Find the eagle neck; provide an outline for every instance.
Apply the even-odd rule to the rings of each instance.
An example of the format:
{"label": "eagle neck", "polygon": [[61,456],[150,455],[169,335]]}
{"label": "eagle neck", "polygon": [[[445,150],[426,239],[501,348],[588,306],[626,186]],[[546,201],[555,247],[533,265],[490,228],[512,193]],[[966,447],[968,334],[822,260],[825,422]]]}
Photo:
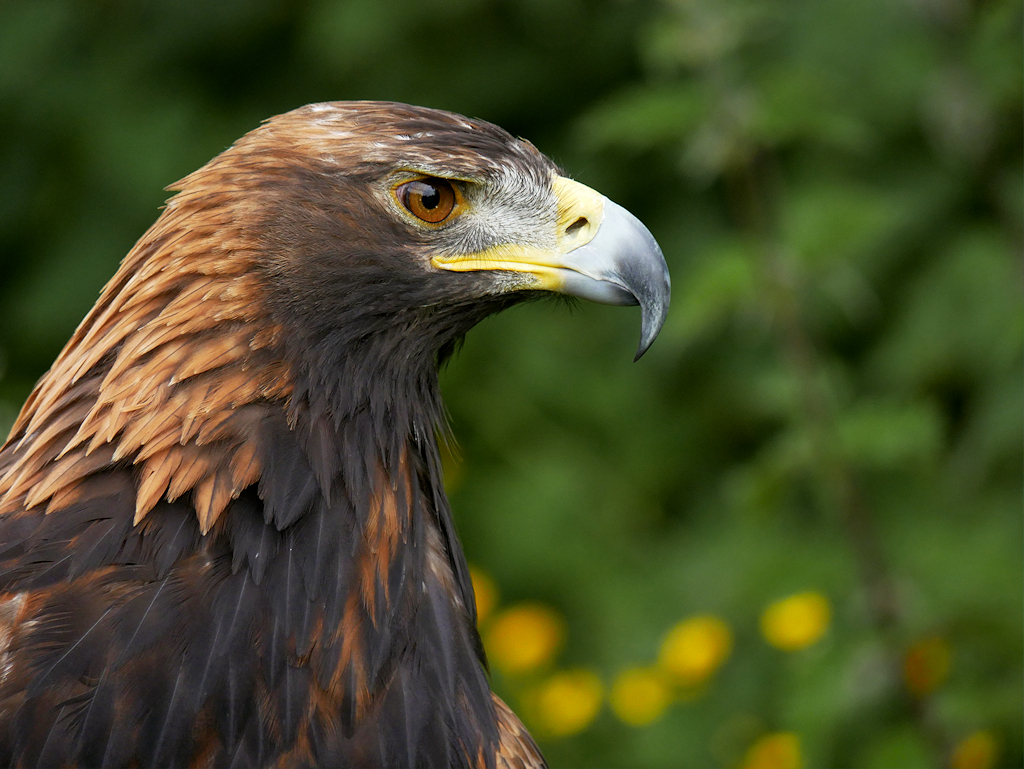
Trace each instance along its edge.
{"label": "eagle neck", "polygon": [[[459,732],[482,734],[486,744],[496,739],[493,709],[476,622],[471,579],[445,494],[436,432],[442,410],[435,367],[429,367],[412,383],[420,397],[412,400],[407,389],[376,388],[383,400],[358,403],[327,400],[328,389],[304,389],[302,399],[291,402],[288,432],[298,440],[320,492],[299,521],[276,521],[295,533],[296,549],[315,539],[331,544],[308,553],[313,562],[311,605],[322,608],[322,620],[310,623],[313,633],[305,645],[313,675],[324,684],[328,698],[337,702],[345,728],[358,731],[360,724],[385,717],[406,684],[427,693],[438,709],[436,716],[445,724],[463,724]],[[286,573],[277,576],[285,584]]]}

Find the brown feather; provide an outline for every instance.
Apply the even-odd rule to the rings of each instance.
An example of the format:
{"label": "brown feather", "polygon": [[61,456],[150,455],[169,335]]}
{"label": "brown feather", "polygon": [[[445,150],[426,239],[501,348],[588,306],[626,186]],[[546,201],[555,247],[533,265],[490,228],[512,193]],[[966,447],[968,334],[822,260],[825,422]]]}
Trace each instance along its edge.
{"label": "brown feather", "polygon": [[[1,577],[28,587],[0,595],[0,748],[13,712],[27,730],[35,719],[63,740],[67,755],[86,750],[84,722],[105,718],[113,752],[123,743],[158,766],[159,748],[142,735],[173,733],[190,758],[165,762],[199,767],[228,764],[243,739],[264,766],[306,765],[337,755],[354,765],[380,763],[385,734],[403,742],[397,748],[466,766],[541,767],[544,762],[522,725],[500,700],[490,698],[471,609],[471,589],[429,439],[442,417],[436,386],[436,357],[449,327],[429,336],[435,304],[420,300],[419,239],[405,243],[387,258],[414,255],[412,321],[399,328],[371,301],[369,336],[425,332],[416,360],[434,379],[414,370],[390,336],[354,382],[332,369],[366,339],[353,333],[348,349],[297,336],[295,319],[275,280],[293,278],[304,269],[295,235],[310,232],[310,260],[326,257],[335,270],[350,237],[358,268],[383,237],[401,238],[403,222],[360,221],[358,208],[333,211],[329,185],[341,167],[442,165],[458,178],[480,178],[501,164],[478,146],[506,147],[518,158],[540,154],[490,127],[491,145],[478,145],[483,124],[412,108],[357,104],[337,107],[336,125],[313,107],[276,118],[179,183],[161,216],[132,248],[86,318],[28,398],[0,455],[0,510],[13,538]],[[387,152],[381,131],[407,140],[405,122],[422,119],[469,134],[468,148],[452,143]],[[379,397],[389,410],[371,413],[364,400],[390,377],[410,386]],[[175,697],[187,664],[194,673],[187,706]],[[383,109],[401,113],[391,130],[371,118]],[[479,318],[473,314],[450,327],[454,339]],[[546,180],[551,164],[538,159],[528,170]],[[275,250],[265,225],[271,220],[285,246]],[[316,348],[318,359],[294,356],[295,344]],[[392,270],[363,284],[391,287]],[[56,745],[45,730],[35,745]],[[365,399],[340,403],[351,389]],[[45,764],[44,753],[19,760]],[[319,300],[317,281],[305,292]],[[225,714],[227,699],[240,713]]]}
{"label": "brown feather", "polygon": [[194,487],[209,473],[214,460],[208,457],[209,452],[204,450],[193,443],[173,449],[181,455],[179,463],[179,470],[172,474],[167,494],[167,499],[172,501],[177,499]]}
{"label": "brown feather", "polygon": [[[373,610],[378,586],[383,588],[385,603],[390,601],[388,572],[397,552],[397,546],[409,523],[409,510],[410,488],[408,462],[404,455],[399,464],[399,476],[401,483],[398,489],[392,489],[388,483],[388,475],[380,469],[377,493],[371,498],[370,509],[365,531],[365,546],[360,558],[360,565],[363,575],[362,582],[364,603],[370,610],[371,621],[377,621]],[[399,489],[403,494],[399,498]]]}
{"label": "brown feather", "polygon": [[231,476],[232,497],[236,497],[244,488],[255,483],[260,477],[262,470],[257,451],[257,445],[252,441],[246,441],[239,445],[231,458],[229,468]]}
{"label": "brown feather", "polygon": [[141,480],[137,492],[135,516],[133,522],[135,524],[164,497],[171,479],[180,466],[181,460],[180,453],[171,449],[166,449],[145,463],[140,474]]}
{"label": "brown feather", "polygon": [[[29,451],[21,454],[0,480],[0,507],[23,496],[30,506],[39,505],[110,461],[129,459],[139,464],[143,483],[136,507],[137,522],[159,501],[163,485],[173,499],[194,488],[205,531],[239,490],[238,484],[257,475],[252,445],[247,446],[245,460],[235,464],[231,456],[224,458],[225,467],[246,467],[245,471],[220,470],[221,461],[168,461],[173,443],[198,445],[230,437],[231,410],[250,402],[272,398],[287,400],[290,387],[286,369],[259,354],[280,336],[259,312],[258,285],[252,275],[252,235],[220,231],[217,224],[234,220],[209,202],[229,199],[217,196],[216,179],[200,172],[187,180],[183,192],[169,202],[165,213],[133,249],[51,369],[34,390],[11,431],[14,438],[42,429],[42,440],[36,437]],[[54,411],[83,378],[100,379],[87,414],[82,407],[54,416]],[[230,260],[220,248],[212,252],[202,234],[216,234],[219,242],[235,245]],[[247,323],[225,336],[220,326],[228,320]],[[248,436],[238,435],[232,445],[245,447]],[[113,449],[90,459],[105,444]],[[134,413],[146,412],[146,419],[134,419]],[[192,183],[206,192],[189,188]]]}
{"label": "brown feather", "polygon": [[498,721],[499,745],[496,757],[497,769],[543,769],[546,764],[536,744],[521,722],[502,700],[496,695],[492,694],[496,714]]}
{"label": "brown feather", "polygon": [[206,534],[227,506],[232,497],[232,489],[230,471],[219,465],[215,470],[207,473],[204,477],[195,487],[193,494],[193,500],[202,533]]}

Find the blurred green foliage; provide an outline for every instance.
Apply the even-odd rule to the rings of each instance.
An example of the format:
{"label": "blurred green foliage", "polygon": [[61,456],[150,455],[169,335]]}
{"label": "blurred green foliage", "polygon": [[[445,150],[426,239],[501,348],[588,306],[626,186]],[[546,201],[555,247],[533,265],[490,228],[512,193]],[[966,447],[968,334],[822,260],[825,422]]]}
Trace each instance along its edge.
{"label": "blurred green foliage", "polygon": [[[568,634],[554,666],[594,670],[609,688],[620,670],[653,664],[667,630],[690,614],[720,616],[735,634],[730,656],[703,689],[674,701],[652,725],[630,727],[604,706],[592,726],[573,736],[541,740],[554,766],[738,766],[761,734],[793,733],[807,766],[939,766],[974,753],[1006,766],[1022,764],[1024,581],[1022,389],[1022,9],[1020,0],[660,0],[656,2],[557,0],[410,2],[304,0],[136,1],[6,0],[0,10],[0,425],[5,432],[22,401],[166,196],[161,189],[206,161],[263,118],[313,100],[367,98],[407,101],[483,117],[529,138],[575,176],[635,211],[657,235],[672,269],[676,296],[663,335],[639,365],[630,365],[639,317],[617,308],[542,303],[482,323],[444,377],[461,454],[452,477],[453,502],[469,558],[495,580],[504,602],[541,601],[564,617]],[[800,651],[780,652],[758,634],[760,612],[778,598],[810,589],[827,596],[833,616],[825,638]],[[948,650],[945,668],[915,685],[909,660],[933,647]],[[498,673],[494,685],[530,718],[525,683]]]}

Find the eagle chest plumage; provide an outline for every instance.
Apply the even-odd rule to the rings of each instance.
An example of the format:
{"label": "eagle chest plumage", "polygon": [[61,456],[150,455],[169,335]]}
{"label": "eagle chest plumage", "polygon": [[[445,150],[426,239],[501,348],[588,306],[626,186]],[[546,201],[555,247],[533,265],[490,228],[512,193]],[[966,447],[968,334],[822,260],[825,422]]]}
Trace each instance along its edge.
{"label": "eagle chest plumage", "polygon": [[[517,718],[488,689],[468,572],[443,489],[436,435],[444,423],[436,367],[478,320],[544,289],[621,303],[626,295],[643,305],[646,346],[663,319],[668,283],[656,245],[608,266],[576,264],[605,223],[580,242],[578,232],[615,205],[558,176],[546,157],[490,125],[439,112],[390,104],[342,103],[307,107],[272,120],[175,187],[179,192],[132,251],[23,409],[0,455],[0,763],[13,766],[543,766],[541,755]],[[569,254],[553,267],[536,253]]]}

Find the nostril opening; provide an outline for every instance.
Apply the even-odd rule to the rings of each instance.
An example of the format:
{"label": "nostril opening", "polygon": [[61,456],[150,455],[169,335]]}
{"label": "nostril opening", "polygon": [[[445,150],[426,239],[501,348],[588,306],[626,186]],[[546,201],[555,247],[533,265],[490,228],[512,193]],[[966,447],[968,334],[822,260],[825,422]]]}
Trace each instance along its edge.
{"label": "nostril opening", "polygon": [[579,217],[566,228],[565,235],[571,236],[581,229],[589,224],[588,220],[584,217]]}

